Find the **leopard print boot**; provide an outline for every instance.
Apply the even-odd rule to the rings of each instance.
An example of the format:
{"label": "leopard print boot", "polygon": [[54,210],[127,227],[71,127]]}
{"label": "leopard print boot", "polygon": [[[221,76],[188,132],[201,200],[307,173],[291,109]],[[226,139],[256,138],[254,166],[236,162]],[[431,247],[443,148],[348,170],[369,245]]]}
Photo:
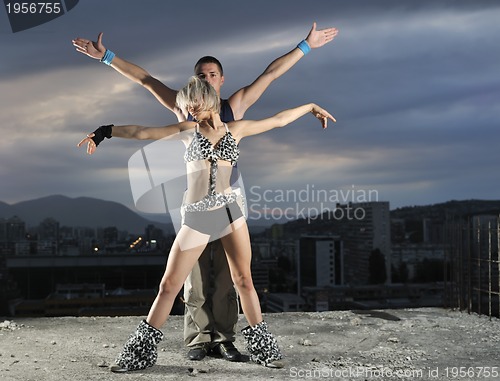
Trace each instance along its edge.
{"label": "leopard print boot", "polygon": [[163,338],[163,333],[143,320],[138,326],[136,330],[129,338],[125,344],[123,350],[115,361],[117,365],[112,366],[111,369],[114,372],[124,372],[134,370],[138,370],[153,366],[157,360],[157,345]]}
{"label": "leopard print boot", "polygon": [[254,327],[248,326],[241,331],[246,341],[247,350],[249,351],[251,360],[258,364],[273,368],[281,368],[285,365],[280,361],[283,357],[279,348],[276,340],[272,334],[268,330],[267,323],[263,321]]}

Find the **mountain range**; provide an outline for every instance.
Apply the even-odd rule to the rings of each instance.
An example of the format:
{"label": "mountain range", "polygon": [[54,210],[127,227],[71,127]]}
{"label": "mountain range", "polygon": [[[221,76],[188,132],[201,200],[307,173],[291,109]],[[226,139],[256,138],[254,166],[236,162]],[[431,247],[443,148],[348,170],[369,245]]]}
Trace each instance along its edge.
{"label": "mountain range", "polygon": [[444,221],[448,218],[464,218],[476,215],[500,215],[500,200],[488,200],[470,199],[468,200],[451,200],[443,203],[421,206],[409,206],[395,209],[391,211],[391,218],[398,218],[418,220],[425,218],[431,218]]}
{"label": "mountain range", "polygon": [[[0,219],[6,219],[16,216],[25,222],[28,228],[38,226],[45,218],[52,218],[59,222],[60,226],[100,228],[115,226],[120,230],[132,233],[143,233],[147,225],[152,224],[161,229],[167,234],[173,234],[174,230],[168,215],[153,218],[157,220],[148,219],[146,215],[142,215],[128,208],[120,203],[87,197],[72,198],[60,195],[54,195],[26,201],[10,205],[0,200]],[[464,216],[478,214],[500,214],[500,200],[466,200],[460,201],[452,200],[445,203],[421,206],[414,206],[399,208],[391,211],[391,218],[401,218],[413,220],[419,220],[423,218],[435,218],[443,220],[448,216]],[[258,225],[260,221],[249,221],[249,229],[255,233],[263,231],[270,226]],[[300,220],[289,221],[286,225],[303,224]]]}
{"label": "mountain range", "polygon": [[[444,222],[448,220],[465,219],[479,215],[491,215],[500,217],[500,200],[486,200],[471,199],[467,200],[451,200],[446,202],[434,204],[418,206],[417,205],[398,208],[390,211],[390,219],[402,219],[408,222],[420,222],[424,219],[429,219]],[[275,226],[267,228],[263,231],[263,235],[272,237],[276,234],[289,237],[295,237],[305,233],[312,234],[325,234],[331,231],[331,220],[325,214],[325,218],[316,218],[311,220],[301,219],[289,221],[281,225],[277,230]]]}
{"label": "mountain range", "polygon": [[152,224],[161,229],[167,234],[173,233],[173,226],[168,223],[164,223],[150,220],[140,215],[121,204],[115,202],[86,197],[71,198],[66,196],[58,195],[54,195],[26,201],[10,205],[0,201],[0,218],[7,219],[16,216],[25,222],[27,227],[37,227],[45,218],[52,218],[59,222],[60,226],[102,228],[114,226],[120,230],[138,234],[143,233],[147,225]]}

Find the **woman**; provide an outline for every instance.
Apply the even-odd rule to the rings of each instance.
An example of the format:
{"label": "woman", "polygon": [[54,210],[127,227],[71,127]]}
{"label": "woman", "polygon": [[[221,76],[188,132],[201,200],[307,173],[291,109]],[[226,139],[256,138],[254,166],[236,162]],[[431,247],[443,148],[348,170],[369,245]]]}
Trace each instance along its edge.
{"label": "woman", "polygon": [[160,329],[167,319],[176,297],[189,273],[209,240],[220,238],[227,256],[232,278],[240,296],[241,305],[249,326],[242,330],[251,359],[258,364],[270,367],[282,367],[280,360],[282,356],[276,341],[263,321],[258,297],[253,285],[250,268],[251,248],[247,225],[237,201],[237,194],[231,191],[230,182],[231,169],[239,157],[238,143],[244,137],[254,135],[279,127],[283,127],[311,111],[322,123],[323,128],[327,128],[327,119],[335,120],[328,112],[314,104],[308,104],[283,111],[270,118],[257,121],[241,120],[222,124],[219,114],[219,98],[213,87],[195,75],[177,95],[177,103],[180,108],[188,111],[197,122],[188,121],[164,127],[154,128],[130,125],[126,126],[102,126],[82,140],[77,146],[87,145],[87,154],[93,154],[98,144],[105,138],[115,137],[154,140],[181,135],[187,147],[184,157],[186,163],[188,185],[183,204],[184,220],[170,251],[165,272],[159,286],[159,291],[146,319],[140,323],[134,334],[130,337],[116,361],[117,365],[111,370],[122,371],[142,369],[155,364],[157,357],[156,347],[163,337]]}

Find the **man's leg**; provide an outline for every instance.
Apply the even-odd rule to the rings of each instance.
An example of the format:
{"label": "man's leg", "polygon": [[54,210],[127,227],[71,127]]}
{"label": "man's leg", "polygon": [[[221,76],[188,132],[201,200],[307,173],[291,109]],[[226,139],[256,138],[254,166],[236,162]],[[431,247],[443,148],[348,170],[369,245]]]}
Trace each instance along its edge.
{"label": "man's leg", "polygon": [[185,316],[184,314],[184,339],[185,343],[190,349],[188,357],[193,360],[199,360],[203,359],[210,349],[210,344],[212,340],[213,319],[210,302],[208,297],[210,286],[211,258],[211,245],[209,243],[186,280],[184,284]]}
{"label": "man's leg", "polygon": [[214,273],[214,290],[212,298],[212,310],[214,321],[212,342],[219,345],[213,349],[218,352],[226,359],[230,361],[239,361],[241,356],[233,344],[235,340],[236,326],[238,319],[239,306],[237,293],[232,280],[226,256],[221,241],[217,240],[212,242]]}

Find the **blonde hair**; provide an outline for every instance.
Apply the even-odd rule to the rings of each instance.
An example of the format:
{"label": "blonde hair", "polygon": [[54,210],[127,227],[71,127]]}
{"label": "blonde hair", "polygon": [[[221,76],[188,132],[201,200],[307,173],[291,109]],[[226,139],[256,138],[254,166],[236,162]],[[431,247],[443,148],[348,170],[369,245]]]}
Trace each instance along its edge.
{"label": "blonde hair", "polygon": [[176,100],[177,106],[181,109],[187,111],[192,108],[194,112],[207,111],[213,111],[219,113],[220,109],[220,100],[216,91],[207,81],[196,76],[192,76],[189,80],[188,84],[177,93]]}

